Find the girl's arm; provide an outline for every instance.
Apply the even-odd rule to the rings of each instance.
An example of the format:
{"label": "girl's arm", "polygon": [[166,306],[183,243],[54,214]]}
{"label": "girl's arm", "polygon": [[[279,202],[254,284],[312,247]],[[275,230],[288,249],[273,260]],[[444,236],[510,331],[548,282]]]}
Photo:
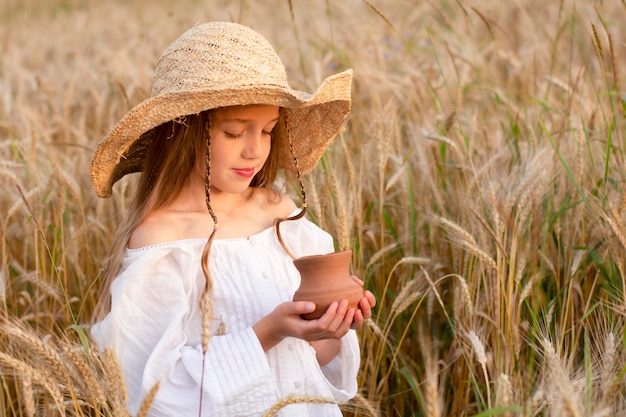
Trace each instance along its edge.
{"label": "girl's arm", "polygon": [[310,342],[311,346],[315,349],[316,353],[316,357],[318,362],[320,366],[324,366],[328,364],[340,351],[341,345],[341,339],[323,339],[325,340],[314,341]]}
{"label": "girl's arm", "polygon": [[[326,339],[322,340],[309,342],[316,351],[316,355],[319,365],[323,366],[327,364],[340,352],[341,346],[341,341],[337,339]],[[369,291],[365,291],[364,295],[359,303],[359,308],[355,312],[351,328],[357,330],[361,328],[365,319],[369,319],[371,316],[371,309],[376,305],[376,300],[373,294]],[[363,287],[363,281],[353,275],[353,279]]]}

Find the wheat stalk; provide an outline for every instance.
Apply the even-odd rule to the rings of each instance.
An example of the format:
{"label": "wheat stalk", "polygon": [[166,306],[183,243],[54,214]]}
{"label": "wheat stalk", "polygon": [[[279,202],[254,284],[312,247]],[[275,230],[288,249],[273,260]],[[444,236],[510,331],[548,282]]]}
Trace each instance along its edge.
{"label": "wheat stalk", "polygon": [[484,378],[487,391],[487,397],[488,407],[491,408],[490,382],[487,370],[487,360],[486,351],[484,345],[480,339],[474,331],[475,330],[470,330],[467,336],[473,349],[476,359],[481,366],[483,373]]}
{"label": "wheat stalk", "polygon": [[21,376],[21,382],[22,398],[25,413],[27,417],[35,417],[35,404],[32,383],[32,377],[27,373],[22,375]]}
{"label": "wheat stalk", "polygon": [[[495,404],[496,407],[504,407],[509,406],[513,404],[513,389],[511,384],[510,379],[507,374],[501,373],[496,381]],[[511,417],[511,412],[507,412],[502,415],[502,417]]]}
{"label": "wheat stalk", "polygon": [[85,211],[82,205],[83,199],[80,187],[73,177],[65,170],[58,165],[56,172],[58,176],[60,182],[64,184],[70,192],[70,194],[73,199],[79,206],[79,210],[76,211],[81,215]]}
{"label": "wheat stalk", "polygon": [[27,383],[32,385],[32,381],[39,384],[49,393],[57,407],[61,410],[63,416],[65,414],[63,404],[63,396],[56,384],[47,377],[32,366],[3,352],[0,352],[0,363],[3,363],[10,368],[16,371],[16,375],[21,379],[25,377],[30,379]]}
{"label": "wheat stalk", "polygon": [[[504,221],[500,212],[498,209],[499,204],[499,200],[496,195],[495,184],[492,182],[489,183],[487,198],[489,203],[489,212],[495,226],[495,232],[496,238],[499,243],[499,246],[502,246],[502,242],[506,229]],[[506,213],[507,216],[510,216],[510,213]]]}
{"label": "wheat stalk", "polygon": [[522,289],[519,296],[518,306],[521,306],[523,302],[530,294],[533,288],[533,286],[535,282],[538,278],[538,274],[534,274],[526,283]]}
{"label": "wheat stalk", "polygon": [[42,361],[42,369],[51,370],[54,376],[59,383],[67,384],[70,379],[63,365],[64,361],[55,349],[45,343],[38,337],[20,328],[14,326],[10,326],[5,322],[1,327],[4,333],[12,337],[13,341],[20,342],[31,359],[33,364],[39,361]]}
{"label": "wheat stalk", "polygon": [[6,296],[7,284],[4,272],[0,269],[0,304],[5,305],[6,301]]}
{"label": "wheat stalk", "polygon": [[64,350],[69,359],[79,372],[80,376],[80,380],[87,389],[86,392],[89,392],[94,398],[97,403],[102,404],[106,404],[106,397],[103,390],[102,391],[101,383],[96,377],[92,368],[88,366],[84,359],[84,350],[81,348],[77,348],[68,345],[64,346]]}
{"label": "wheat stalk", "polygon": [[572,382],[568,377],[564,369],[560,359],[556,353],[552,344],[546,337],[541,337],[541,344],[546,362],[550,371],[550,379],[554,384],[560,395],[560,397],[563,401],[570,417],[578,417],[582,416],[579,405],[576,399],[576,393],[572,391]]}
{"label": "wheat stalk", "polygon": [[[359,392],[351,399],[351,403],[355,404],[351,408],[353,407],[358,416],[377,417],[381,417],[380,411],[373,405],[371,401],[365,398],[362,393]],[[366,410],[367,414],[364,414],[360,411],[364,409]]]}
{"label": "wheat stalk", "polygon": [[608,332],[605,339],[603,352],[601,359],[602,359],[600,377],[600,404],[611,404],[616,398],[616,393],[619,388],[620,382],[619,378],[616,378],[615,370],[617,351],[616,338],[613,332]]}
{"label": "wheat stalk", "polygon": [[262,417],[272,417],[277,414],[279,410],[289,405],[296,404],[308,403],[315,404],[338,404],[335,400],[319,397],[293,396],[289,396],[280,400],[264,413]]}
{"label": "wheat stalk", "polygon": [[3,177],[7,180],[8,183],[15,183],[19,182],[19,180],[16,174],[8,170],[0,168],[0,178]]}
{"label": "wheat stalk", "polygon": [[365,272],[369,269],[381,259],[387,255],[390,252],[397,248],[397,244],[395,243],[391,243],[380,249],[373,254],[369,259],[365,267]]}
{"label": "wheat stalk", "polygon": [[420,283],[419,278],[413,278],[405,284],[397,295],[393,302],[389,312],[391,318],[390,321],[394,321],[396,317],[404,311],[411,304],[422,296],[422,292],[417,289]]}
{"label": "wheat stalk", "polygon": [[107,390],[109,394],[114,394],[111,402],[112,407],[112,411],[115,416],[124,416],[128,414],[127,407],[128,398],[122,371],[114,351],[110,349],[105,349],[103,357],[103,362],[105,373],[107,380]]}
{"label": "wheat stalk", "polygon": [[427,417],[442,417],[441,397],[439,391],[439,377],[436,362],[430,355],[433,354],[427,354],[426,359],[424,389],[424,398],[426,414]]}
{"label": "wheat stalk", "polygon": [[447,219],[437,216],[436,219],[439,223],[447,227],[447,228],[456,239],[456,240],[460,245],[485,263],[495,271],[497,268],[496,264],[492,257],[487,254],[487,252],[479,247],[474,237],[459,225]]}
{"label": "wheat stalk", "polygon": [[158,381],[150,390],[142,402],[137,414],[136,417],[147,417],[149,411],[159,389],[159,385]]}
{"label": "wheat stalk", "polygon": [[21,278],[22,280],[42,289],[45,293],[47,295],[59,303],[63,303],[64,300],[62,295],[57,288],[48,282],[41,278],[41,274],[37,271],[33,271],[22,276]]}
{"label": "wheat stalk", "polygon": [[464,308],[467,310],[469,317],[473,316],[474,312],[473,303],[470,292],[468,284],[465,278],[459,275],[455,274],[453,276],[457,277],[458,288],[460,288],[461,295],[460,299],[462,299]]}
{"label": "wheat stalk", "polygon": [[532,396],[528,399],[525,405],[525,415],[534,416],[539,415],[539,411],[544,408],[547,403],[545,391],[541,388],[539,388],[534,391]]}
{"label": "wheat stalk", "polygon": [[400,179],[406,175],[406,165],[402,165],[388,180],[385,186],[385,192],[389,192],[394,185],[399,182]]}
{"label": "wheat stalk", "polygon": [[608,223],[618,239],[623,248],[626,249],[626,228],[619,214],[613,206],[610,206],[609,208],[611,216],[607,213],[605,217]]}
{"label": "wheat stalk", "polygon": [[[30,212],[32,212],[32,208],[29,209],[27,202],[31,199],[35,198],[39,198],[39,195],[43,193],[45,188],[43,184],[32,189],[25,194],[20,194],[20,196],[25,196],[17,199],[16,200],[6,213],[4,220],[4,225],[3,229],[6,230],[8,224],[11,219],[15,213],[23,207],[25,207]],[[20,186],[17,190],[21,190]]]}
{"label": "wheat stalk", "polygon": [[615,415],[611,409],[607,407],[597,411],[590,415],[590,417],[610,417],[615,416]]}

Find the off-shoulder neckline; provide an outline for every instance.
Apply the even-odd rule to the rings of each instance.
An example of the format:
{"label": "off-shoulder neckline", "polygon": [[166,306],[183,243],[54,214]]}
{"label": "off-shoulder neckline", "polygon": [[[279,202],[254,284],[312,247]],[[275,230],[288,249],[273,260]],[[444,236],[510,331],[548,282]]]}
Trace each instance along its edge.
{"label": "off-shoulder neckline", "polygon": [[[164,242],[157,243],[136,248],[126,248],[127,252],[132,253],[136,253],[155,248],[167,247],[185,245],[187,244],[206,243],[208,238],[202,237],[196,238],[188,238]],[[225,243],[225,244],[252,240],[271,231],[274,227],[270,227],[246,237],[239,237],[218,239],[214,239],[213,244],[218,244]]]}
{"label": "off-shoulder neckline", "polygon": [[[127,253],[131,254],[144,252],[145,251],[156,248],[163,248],[190,244],[191,245],[199,243],[206,243],[208,238],[206,237],[199,237],[195,238],[188,238],[169,241],[152,244],[136,248],[126,248]],[[260,231],[247,236],[228,238],[216,238],[213,240],[213,244],[225,244],[243,242],[248,242],[256,239],[274,230],[274,226],[270,226]],[[295,215],[300,209],[296,209],[289,214],[288,217]]]}

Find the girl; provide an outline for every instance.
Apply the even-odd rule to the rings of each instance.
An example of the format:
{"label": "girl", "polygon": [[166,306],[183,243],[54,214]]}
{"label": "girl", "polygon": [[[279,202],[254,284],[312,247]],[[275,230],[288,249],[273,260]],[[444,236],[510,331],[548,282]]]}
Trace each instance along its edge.
{"label": "girl", "polygon": [[[288,396],[322,399],[326,404],[298,403],[282,408],[280,416],[342,416],[337,404],[355,396],[360,351],[354,329],[359,329],[375,304],[374,296],[366,290],[357,309],[348,308],[346,299],[333,303],[320,319],[308,321],[300,317],[316,308],[312,302],[291,302],[300,277],[283,245],[291,250],[296,257],[333,252],[332,238],[304,217],[306,205],[301,211],[290,198],[272,189],[279,168],[295,172],[305,201],[301,175],[311,171],[346,119],[350,108],[351,70],[327,78],[313,95],[290,89],[283,64],[267,41],[251,29],[233,23],[216,22],[196,26],[179,37],[161,56],[154,74],[151,97],[132,109],[99,144],[91,164],[91,180],[99,197],[110,197],[113,184],[127,173],[142,172],[126,222],[121,225],[105,274],[103,291],[92,332],[98,346],[115,350],[124,374],[131,414],[135,414],[152,389],[157,390],[150,409],[150,416],[259,416]],[[284,221],[279,233],[274,233],[274,224]]]}

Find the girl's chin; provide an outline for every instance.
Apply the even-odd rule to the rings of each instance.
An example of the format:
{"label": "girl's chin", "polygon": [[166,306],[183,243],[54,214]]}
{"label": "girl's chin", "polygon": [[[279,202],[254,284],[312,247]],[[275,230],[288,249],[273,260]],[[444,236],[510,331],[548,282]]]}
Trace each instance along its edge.
{"label": "girl's chin", "polygon": [[245,194],[250,188],[250,184],[251,180],[236,186],[231,185],[227,187],[221,187],[213,185],[211,187],[211,193],[218,194],[234,194],[232,195]]}

